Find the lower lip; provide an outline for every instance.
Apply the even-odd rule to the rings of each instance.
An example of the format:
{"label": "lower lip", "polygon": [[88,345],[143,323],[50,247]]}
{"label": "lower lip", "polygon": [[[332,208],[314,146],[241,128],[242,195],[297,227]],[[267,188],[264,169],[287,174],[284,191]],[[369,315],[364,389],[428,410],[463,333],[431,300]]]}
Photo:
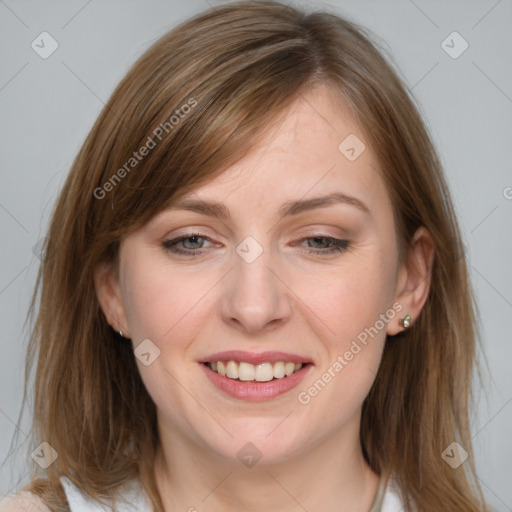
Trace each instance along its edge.
{"label": "lower lip", "polygon": [[304,365],[301,369],[289,376],[265,382],[247,381],[242,381],[236,380],[220,375],[211,369],[205,363],[199,363],[208,378],[219,390],[234,398],[247,401],[263,401],[272,399],[287,392],[296,386],[305,376],[309,372],[313,365],[309,364]]}

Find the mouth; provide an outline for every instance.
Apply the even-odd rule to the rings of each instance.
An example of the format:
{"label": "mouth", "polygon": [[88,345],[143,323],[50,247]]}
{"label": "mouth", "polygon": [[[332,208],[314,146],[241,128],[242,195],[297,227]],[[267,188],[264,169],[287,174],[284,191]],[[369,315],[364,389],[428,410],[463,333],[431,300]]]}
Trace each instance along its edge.
{"label": "mouth", "polygon": [[244,401],[260,401],[272,399],[289,391],[297,385],[314,366],[312,362],[293,354],[271,352],[256,354],[238,351],[233,351],[211,355],[205,360],[199,362],[201,367],[212,384],[225,395]]}
{"label": "mouth", "polygon": [[246,382],[267,382],[276,379],[282,379],[288,377],[297,372],[304,366],[303,363],[296,363],[289,361],[266,362],[254,365],[248,362],[231,360],[227,361],[208,362],[203,363],[219,375],[234,380]]}

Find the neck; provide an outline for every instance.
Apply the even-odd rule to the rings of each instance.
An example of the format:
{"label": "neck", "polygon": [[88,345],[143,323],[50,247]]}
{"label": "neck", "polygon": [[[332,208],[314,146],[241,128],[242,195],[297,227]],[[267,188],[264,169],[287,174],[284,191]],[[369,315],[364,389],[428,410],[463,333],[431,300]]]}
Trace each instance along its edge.
{"label": "neck", "polygon": [[160,444],[155,465],[155,475],[165,511],[184,510],[205,512],[223,510],[236,510],[240,512],[274,511],[287,512],[303,510],[366,512],[370,509],[376,494],[380,478],[365,462],[359,442],[359,429],[351,428],[343,429],[333,437],[323,440],[306,452],[289,459],[271,464],[256,464],[251,467],[246,467],[238,461],[227,459],[200,445],[168,424],[159,423]]}

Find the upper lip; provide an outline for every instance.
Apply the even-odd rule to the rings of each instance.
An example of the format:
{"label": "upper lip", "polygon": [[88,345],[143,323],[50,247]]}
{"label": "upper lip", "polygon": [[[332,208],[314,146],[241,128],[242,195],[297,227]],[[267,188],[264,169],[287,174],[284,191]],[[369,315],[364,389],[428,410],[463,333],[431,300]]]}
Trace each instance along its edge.
{"label": "upper lip", "polygon": [[257,353],[238,350],[219,352],[210,355],[199,361],[202,363],[210,362],[227,361],[231,360],[241,362],[247,362],[253,364],[259,364],[267,362],[274,363],[279,361],[288,362],[300,363],[304,364],[312,362],[312,361],[305,357],[295,354],[285,352],[273,351],[269,351]]}

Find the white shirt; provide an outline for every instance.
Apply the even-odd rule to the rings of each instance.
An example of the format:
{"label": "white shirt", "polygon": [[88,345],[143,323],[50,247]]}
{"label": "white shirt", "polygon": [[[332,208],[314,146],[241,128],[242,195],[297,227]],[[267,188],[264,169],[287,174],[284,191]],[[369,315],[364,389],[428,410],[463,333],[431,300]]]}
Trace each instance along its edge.
{"label": "white shirt", "polygon": [[[138,482],[131,482],[126,484],[123,496],[127,498],[129,504],[120,503],[118,506],[118,512],[153,512],[153,507],[150,499],[146,492]],[[65,477],[61,477],[60,479],[66,494],[70,507],[71,512],[110,512],[112,508],[106,508],[89,498],[86,499],[72,482]],[[375,508],[379,512],[400,512],[403,508],[403,504],[392,481],[391,481],[384,490],[381,508]],[[377,499],[379,492],[377,492]]]}
{"label": "white shirt", "polygon": [[[3,498],[0,502],[0,512],[19,512],[20,510],[34,512],[51,512],[40,497],[28,491],[22,491],[12,496]],[[112,507],[106,507],[95,501],[90,497],[84,496],[76,486],[63,475],[60,479],[72,512],[112,512]],[[117,508],[118,512],[153,512],[153,506],[146,492],[138,482],[133,481],[124,485],[122,496],[127,499],[127,503],[119,503]],[[392,481],[384,488],[385,481],[381,480],[374,502],[369,512],[403,512],[403,504]]]}
{"label": "white shirt", "polygon": [[[126,484],[123,489],[123,497],[127,499],[129,503],[120,502],[116,509],[120,512],[153,512],[153,507],[150,499],[146,492],[138,482],[134,481]],[[62,476],[60,480],[66,494],[67,499],[69,503],[71,512],[110,512],[112,508],[103,506],[98,502],[89,497],[84,497],[77,487],[67,478]]]}

